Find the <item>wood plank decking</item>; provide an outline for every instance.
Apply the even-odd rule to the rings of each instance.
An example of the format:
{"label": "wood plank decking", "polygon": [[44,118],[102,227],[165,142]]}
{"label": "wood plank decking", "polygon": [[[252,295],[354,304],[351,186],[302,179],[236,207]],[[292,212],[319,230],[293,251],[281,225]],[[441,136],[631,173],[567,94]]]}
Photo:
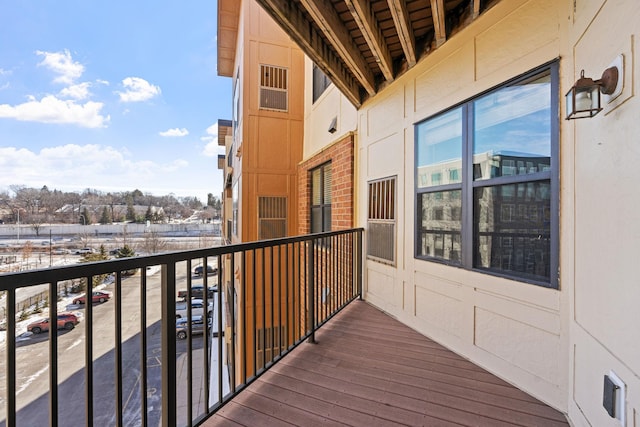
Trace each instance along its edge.
{"label": "wood plank decking", "polygon": [[203,426],[401,426],[438,426],[461,425],[490,426],[555,426],[568,425],[562,414],[390,317],[363,301],[355,301],[316,333],[317,344],[304,343],[284,358],[206,422]]}

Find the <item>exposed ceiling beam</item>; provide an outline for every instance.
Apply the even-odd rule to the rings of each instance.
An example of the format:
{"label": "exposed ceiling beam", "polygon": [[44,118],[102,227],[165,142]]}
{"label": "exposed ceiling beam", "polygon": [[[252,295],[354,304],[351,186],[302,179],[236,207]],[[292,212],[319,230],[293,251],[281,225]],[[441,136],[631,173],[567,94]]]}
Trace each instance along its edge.
{"label": "exposed ceiling beam", "polygon": [[349,71],[345,68],[340,60],[314,29],[310,22],[305,18],[302,10],[287,0],[256,0],[298,45],[313,62],[321,69],[356,108],[361,107],[362,101],[358,84]]}
{"label": "exposed ceiling beam", "polygon": [[379,67],[387,81],[392,81],[394,77],[393,72],[391,56],[387,46],[384,40],[373,11],[371,8],[369,0],[345,0],[345,2],[376,60]]}
{"label": "exposed ceiling beam", "polygon": [[445,18],[446,12],[444,5],[444,0],[430,0],[431,6],[433,25],[434,23],[435,42],[435,46],[438,47],[442,45],[446,40]]}
{"label": "exposed ceiling beam", "polygon": [[370,96],[373,96],[376,92],[375,82],[373,73],[364,59],[361,53],[355,45],[351,37],[332,4],[329,0],[300,0],[301,3],[332,46],[343,61]]}
{"label": "exposed ceiling beam", "polygon": [[410,23],[405,0],[387,0],[393,19],[404,54],[409,68],[414,66],[417,62],[416,53],[416,46],[414,34],[411,23]]}
{"label": "exposed ceiling beam", "polygon": [[480,0],[473,0],[473,16],[472,14],[473,19],[477,18],[480,14]]}

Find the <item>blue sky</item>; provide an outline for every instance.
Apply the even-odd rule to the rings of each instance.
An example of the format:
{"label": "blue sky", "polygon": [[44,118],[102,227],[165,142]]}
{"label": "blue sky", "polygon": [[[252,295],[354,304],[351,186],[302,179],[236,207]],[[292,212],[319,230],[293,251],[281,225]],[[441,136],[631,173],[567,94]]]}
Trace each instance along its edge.
{"label": "blue sky", "polygon": [[231,119],[231,79],[216,76],[217,1],[198,0],[153,2],[149,1],[21,0],[2,2],[0,17],[0,190],[8,190],[11,184],[71,191],[92,188],[104,191],[130,191],[136,189],[156,195],[196,196],[205,203],[207,192],[220,197],[223,172],[217,169],[217,155],[225,152],[217,143],[217,119]]}

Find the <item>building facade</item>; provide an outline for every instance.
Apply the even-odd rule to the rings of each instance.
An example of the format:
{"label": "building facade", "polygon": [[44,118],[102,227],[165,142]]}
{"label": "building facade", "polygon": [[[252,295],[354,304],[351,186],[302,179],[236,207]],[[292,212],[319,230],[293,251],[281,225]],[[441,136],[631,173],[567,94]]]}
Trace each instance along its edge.
{"label": "building facade", "polygon": [[[221,0],[218,5],[218,75],[232,78],[233,91],[232,120],[219,122],[219,132],[224,129],[226,158],[224,169],[224,235],[228,243],[250,242],[296,235],[298,231],[298,199],[297,167],[302,158],[303,136],[304,56],[299,48],[274,22],[255,1]],[[284,294],[284,279],[270,282],[269,289],[253,286],[252,283],[263,283],[263,275],[271,275],[273,266],[281,262],[274,253],[252,252],[243,260],[226,258],[223,265],[223,283],[227,284],[226,303],[236,305],[235,313],[241,306],[243,315],[236,319],[227,319],[227,324],[235,323],[238,339],[236,366],[238,375],[245,375],[262,368],[287,344],[286,336],[293,332],[290,325],[280,321],[288,303],[275,295]],[[248,277],[246,288],[231,288],[229,284],[241,278]]]}

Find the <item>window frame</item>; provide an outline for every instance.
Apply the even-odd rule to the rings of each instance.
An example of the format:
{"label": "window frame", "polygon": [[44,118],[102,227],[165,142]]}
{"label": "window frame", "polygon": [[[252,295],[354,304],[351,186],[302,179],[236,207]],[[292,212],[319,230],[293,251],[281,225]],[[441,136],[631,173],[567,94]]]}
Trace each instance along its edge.
{"label": "window frame", "polygon": [[[332,230],[332,204],[333,200],[332,187],[333,171],[331,168],[331,174],[328,191],[329,197],[329,203],[326,203],[325,196],[326,167],[332,168],[332,162],[328,161],[309,170],[309,177],[310,181],[309,194],[310,198],[309,203],[309,229],[311,233],[326,232]],[[320,183],[321,187],[319,190],[322,201],[319,205],[314,204],[313,195],[313,173],[318,170],[320,171]],[[314,208],[320,209],[322,230],[318,231],[313,231],[313,214]],[[328,210],[328,229],[325,229],[325,215],[327,215],[327,208]]]}
{"label": "window frame", "polygon": [[325,93],[326,89],[330,86],[331,82],[328,76],[324,73],[320,67],[313,63],[312,70],[312,105]]}
{"label": "window frame", "polygon": [[[414,258],[421,260],[449,265],[467,270],[505,278],[512,280],[559,290],[559,245],[560,189],[559,145],[560,139],[559,124],[559,60],[554,60],[493,87],[446,109],[414,123],[414,211],[415,215],[414,230]],[[549,72],[550,86],[549,112],[550,136],[550,170],[529,174],[496,177],[480,180],[474,180],[474,166],[473,162],[474,152],[474,101],[509,86],[520,84],[545,72]],[[513,275],[506,271],[491,270],[475,266],[474,253],[476,243],[474,239],[474,190],[484,187],[489,188],[509,184],[546,182],[550,183],[551,192],[549,201],[551,213],[550,220],[549,281],[542,281]],[[457,108],[462,108],[462,154],[461,183],[420,187],[419,182],[419,160],[418,156],[419,140],[418,132],[420,125]],[[461,220],[460,224],[461,256],[460,261],[452,261],[432,256],[420,254],[421,244],[422,194],[442,192],[461,189]]]}

